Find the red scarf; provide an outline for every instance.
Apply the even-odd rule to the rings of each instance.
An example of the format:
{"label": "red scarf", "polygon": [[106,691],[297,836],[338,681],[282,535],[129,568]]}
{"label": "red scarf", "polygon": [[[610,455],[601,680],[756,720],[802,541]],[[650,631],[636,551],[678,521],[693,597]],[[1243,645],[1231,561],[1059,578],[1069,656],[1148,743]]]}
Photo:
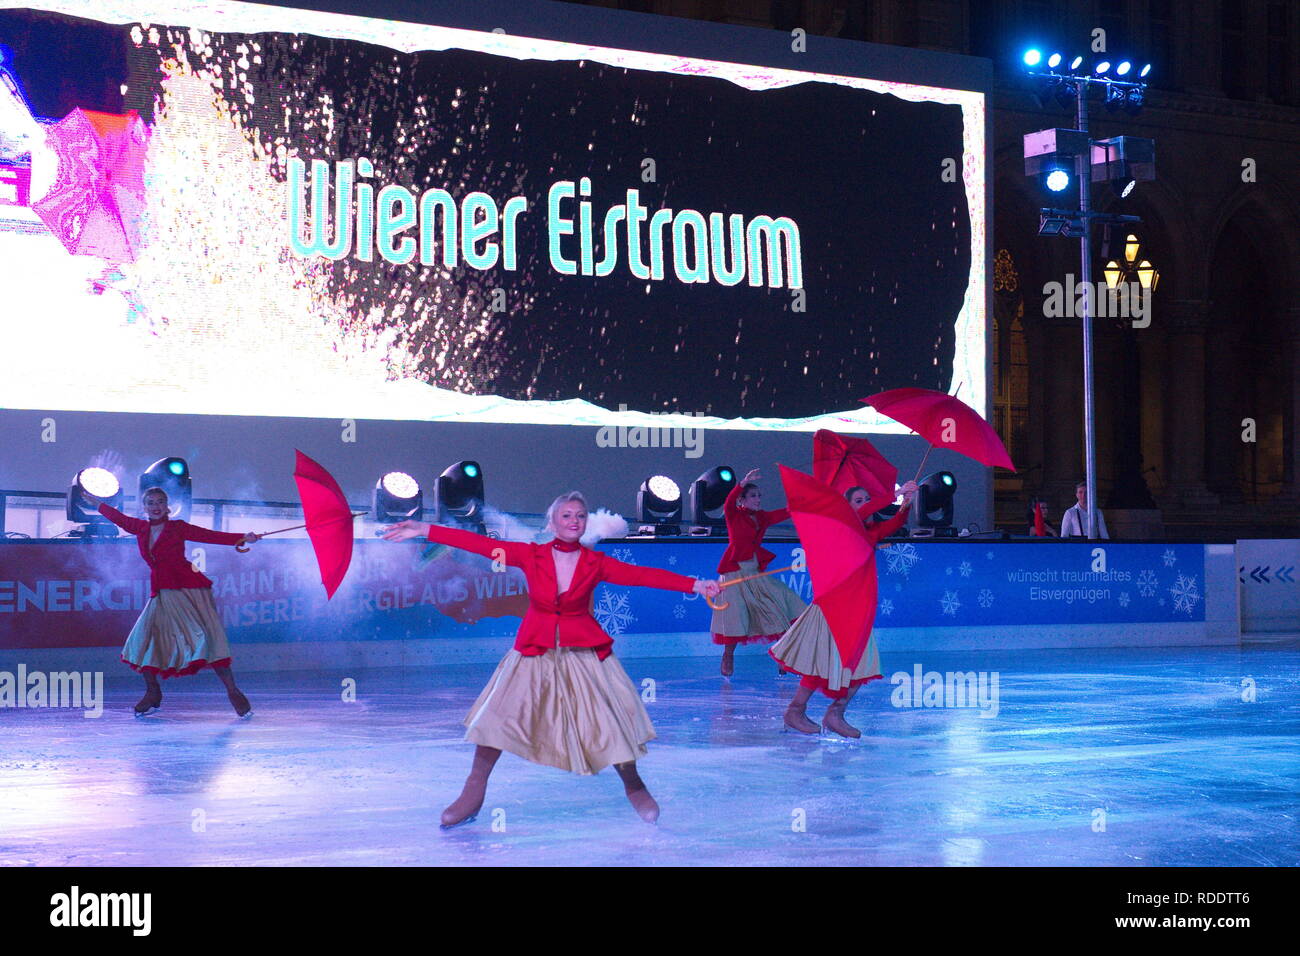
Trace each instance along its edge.
{"label": "red scarf", "polygon": [[581,549],[581,542],[565,542],[558,538],[552,540],[551,545],[554,550],[569,553],[577,551]]}

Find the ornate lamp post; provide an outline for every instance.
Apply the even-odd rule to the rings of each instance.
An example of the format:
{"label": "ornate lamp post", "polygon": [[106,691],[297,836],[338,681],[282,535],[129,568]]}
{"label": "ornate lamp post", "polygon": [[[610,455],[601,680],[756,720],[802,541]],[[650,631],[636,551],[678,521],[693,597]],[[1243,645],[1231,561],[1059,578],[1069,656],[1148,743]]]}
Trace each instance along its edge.
{"label": "ornate lamp post", "polygon": [[[1116,320],[1116,326],[1123,339],[1121,354],[1121,393],[1116,425],[1116,481],[1107,504],[1107,508],[1155,510],[1156,504],[1146,484],[1142,468],[1141,445],[1141,382],[1140,359],[1136,334],[1132,321],[1125,318]],[[1136,236],[1128,234],[1124,243],[1121,258],[1108,260],[1102,270],[1108,289],[1112,292],[1137,288],[1145,300],[1155,290],[1160,274],[1151,261],[1141,258],[1140,243]]]}

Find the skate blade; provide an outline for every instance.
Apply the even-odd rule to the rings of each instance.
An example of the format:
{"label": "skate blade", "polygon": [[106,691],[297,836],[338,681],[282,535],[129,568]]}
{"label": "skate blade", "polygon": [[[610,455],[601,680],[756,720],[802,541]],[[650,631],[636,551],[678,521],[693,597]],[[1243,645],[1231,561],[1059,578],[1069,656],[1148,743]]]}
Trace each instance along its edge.
{"label": "skate blade", "polygon": [[447,831],[455,829],[466,825],[475,822],[477,818],[477,813],[453,824],[439,824],[440,830]]}
{"label": "skate blade", "polygon": [[157,713],[160,709],[160,705],[156,706],[153,706],[145,711],[133,711],[134,717],[139,718],[145,717]]}

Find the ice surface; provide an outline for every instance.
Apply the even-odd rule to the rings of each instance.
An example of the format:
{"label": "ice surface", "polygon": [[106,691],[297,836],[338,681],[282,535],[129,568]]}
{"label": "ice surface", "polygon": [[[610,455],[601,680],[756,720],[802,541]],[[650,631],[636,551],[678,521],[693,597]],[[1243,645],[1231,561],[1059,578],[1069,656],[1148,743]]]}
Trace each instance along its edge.
{"label": "ice surface", "polygon": [[[212,673],[165,682],[162,713],[138,721],[129,712],[144,687],[133,675],[109,680],[103,717],[87,720],[76,710],[0,709],[0,865],[474,865],[839,865],[1295,865],[1300,859],[1297,795],[1300,785],[1300,649],[1185,649],[1055,651],[946,655],[883,654],[884,672],[996,670],[1000,679],[998,716],[983,718],[977,709],[896,708],[887,681],[869,685],[848,710],[864,737],[854,742],[781,733],[781,713],[796,685],[755,652],[739,655],[733,683],[721,681],[714,658],[624,660],[633,681],[654,680],[654,701],[647,704],[659,734],[640,770],[664,810],[658,827],[644,824],[633,813],[612,770],[581,778],[503,755],[477,822],[450,832],[438,831],[438,812],[457,795],[472,754],[459,722],[492,670],[489,664],[404,671],[236,674],[256,708],[253,720],[237,721]],[[341,681],[356,679],[358,703],[341,701]],[[1256,702],[1242,701],[1246,678],[1254,682]],[[819,720],[825,699],[816,697],[809,714]]]}

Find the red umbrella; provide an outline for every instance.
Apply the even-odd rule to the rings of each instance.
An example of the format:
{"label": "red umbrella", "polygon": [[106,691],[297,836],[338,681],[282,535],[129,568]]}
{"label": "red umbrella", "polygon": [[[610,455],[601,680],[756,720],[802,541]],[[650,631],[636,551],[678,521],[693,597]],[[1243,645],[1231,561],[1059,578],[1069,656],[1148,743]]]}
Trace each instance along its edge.
{"label": "red umbrella", "polygon": [[945,447],[985,465],[1016,470],[1001,440],[993,428],[973,409],[957,398],[941,392],[919,388],[900,388],[879,393],[861,400],[887,416],[910,428],[934,446]]}
{"label": "red umbrella", "polygon": [[344,494],[336,481],[324,467],[297,449],[294,475],[304,510],[307,532],[312,542],[328,598],[333,595],[341,583],[349,567],[353,548],[353,519],[366,513],[353,514]]}
{"label": "red umbrella", "polygon": [[789,509],[805,551],[816,603],[822,611],[833,636],[843,665],[850,670],[856,667],[868,645],[876,611],[877,587],[873,539],[842,494],[811,476],[779,465]]}
{"label": "red umbrella", "polygon": [[[332,597],[342,582],[349,567],[353,548],[353,519],[364,516],[367,512],[353,513],[338,483],[324,467],[297,449],[294,475],[306,519],[305,524],[264,533],[262,537],[305,527],[311,540],[328,598]],[[236,547],[242,552],[248,548]]]}
{"label": "red umbrella", "polygon": [[872,513],[890,505],[896,497],[897,470],[866,438],[850,438],[822,428],[814,434],[813,474],[816,479],[828,485],[842,495],[850,488],[860,486],[866,489],[869,499],[866,511]]}
{"label": "red umbrella", "polygon": [[149,129],[135,110],[123,115],[95,112],[77,108],[47,131],[47,144],[58,157],[58,173],[50,191],[31,207],[72,254],[92,255],[117,263],[133,261],[140,246],[139,227],[145,204],[144,169]]}

